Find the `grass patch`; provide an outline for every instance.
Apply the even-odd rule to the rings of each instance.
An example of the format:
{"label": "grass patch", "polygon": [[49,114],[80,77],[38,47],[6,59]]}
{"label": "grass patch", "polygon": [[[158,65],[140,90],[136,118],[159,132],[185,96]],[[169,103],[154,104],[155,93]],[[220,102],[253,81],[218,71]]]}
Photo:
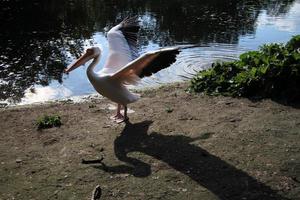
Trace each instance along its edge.
{"label": "grass patch", "polygon": [[56,115],[44,115],[44,116],[39,118],[36,123],[37,127],[39,130],[42,129],[50,128],[55,127],[60,127],[62,125],[61,118],[60,116]]}
{"label": "grass patch", "polygon": [[166,110],[165,111],[168,113],[171,113],[175,110],[173,108],[169,107],[168,107],[164,109]]}
{"label": "grass patch", "polygon": [[204,93],[211,95],[240,96],[248,97],[277,98],[285,98],[293,100],[300,100],[300,35],[298,35],[293,37],[286,45],[275,43],[261,46],[259,51],[251,51],[241,54],[238,60],[230,62],[218,63],[213,63],[211,68],[197,73],[192,79],[188,88],[189,92]]}

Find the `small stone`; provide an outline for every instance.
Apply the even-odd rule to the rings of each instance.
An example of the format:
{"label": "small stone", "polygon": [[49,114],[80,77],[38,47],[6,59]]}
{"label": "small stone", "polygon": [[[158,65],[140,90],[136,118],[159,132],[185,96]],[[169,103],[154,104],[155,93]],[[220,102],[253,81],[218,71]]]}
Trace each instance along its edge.
{"label": "small stone", "polygon": [[233,118],[228,121],[233,122],[238,122],[242,120],[243,119],[237,118]]}
{"label": "small stone", "polygon": [[90,147],[94,148],[95,146],[96,145],[92,143],[91,142]]}
{"label": "small stone", "polygon": [[16,163],[21,163],[22,161],[22,159],[18,159],[20,158],[16,159]]}

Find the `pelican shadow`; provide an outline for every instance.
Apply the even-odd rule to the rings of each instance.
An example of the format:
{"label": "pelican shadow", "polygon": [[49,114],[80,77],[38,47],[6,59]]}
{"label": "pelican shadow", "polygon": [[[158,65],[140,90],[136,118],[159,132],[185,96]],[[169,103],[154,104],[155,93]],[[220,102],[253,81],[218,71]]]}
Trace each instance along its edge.
{"label": "pelican shadow", "polygon": [[200,138],[192,138],[181,135],[164,135],[154,132],[148,134],[148,129],[153,121],[142,121],[144,122],[132,124],[128,121],[120,136],[115,139],[114,144],[115,156],[121,161],[125,162],[125,165],[111,166],[104,164],[95,167],[111,173],[128,173],[138,177],[145,177],[151,175],[151,166],[142,161],[127,155],[131,152],[140,152],[150,156],[166,163],[171,167],[180,172],[188,176],[202,186],[206,188],[221,199],[239,200],[242,199],[273,199],[278,199],[282,200],[286,199],[270,188],[249,175],[245,172],[232,166],[216,156],[211,154],[205,150],[190,143]]}

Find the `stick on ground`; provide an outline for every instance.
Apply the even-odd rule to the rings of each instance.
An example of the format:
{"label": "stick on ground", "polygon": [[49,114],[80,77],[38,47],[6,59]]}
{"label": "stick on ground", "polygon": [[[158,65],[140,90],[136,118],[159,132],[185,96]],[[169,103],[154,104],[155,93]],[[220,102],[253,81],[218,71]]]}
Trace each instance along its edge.
{"label": "stick on ground", "polygon": [[97,185],[94,190],[92,196],[91,200],[100,200],[102,192],[101,187],[98,185]]}

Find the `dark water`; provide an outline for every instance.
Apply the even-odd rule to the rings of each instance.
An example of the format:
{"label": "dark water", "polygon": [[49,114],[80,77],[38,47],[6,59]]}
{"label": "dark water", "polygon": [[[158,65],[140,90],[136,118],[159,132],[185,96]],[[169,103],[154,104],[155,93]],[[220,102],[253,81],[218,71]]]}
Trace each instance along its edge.
{"label": "dark water", "polygon": [[300,0],[260,0],[162,0],[158,1],[146,0],[47,0],[40,1],[28,0],[0,0],[0,18],[1,22],[0,41],[0,102],[23,104],[63,98],[94,93],[93,89],[86,78],[85,67],[80,68],[67,76],[62,73],[64,68],[74,59],[80,55],[85,48],[94,45],[100,46],[103,50],[104,58],[97,69],[100,69],[107,54],[107,43],[104,35],[111,27],[127,16],[139,16],[142,27],[139,40],[140,50],[142,52],[164,46],[183,44],[202,44],[203,47],[185,50],[179,57],[177,62],[169,68],[142,82],[141,87],[182,80],[182,76],[188,76],[198,70],[209,67],[211,63],[217,60],[229,60],[234,59],[241,53],[247,50],[257,49],[260,44],[272,42],[286,42],[292,35],[300,34]]}

